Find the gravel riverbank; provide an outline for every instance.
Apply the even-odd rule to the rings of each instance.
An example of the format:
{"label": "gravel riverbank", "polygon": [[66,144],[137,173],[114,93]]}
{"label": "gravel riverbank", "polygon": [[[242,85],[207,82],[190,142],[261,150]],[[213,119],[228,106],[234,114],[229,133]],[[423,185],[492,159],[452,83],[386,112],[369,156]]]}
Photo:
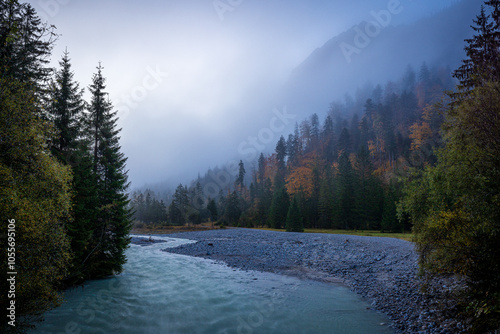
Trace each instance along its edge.
{"label": "gravel riverbank", "polygon": [[453,278],[444,279],[427,287],[425,294],[421,292],[422,281],[417,277],[418,265],[418,257],[412,243],[399,239],[323,234],[286,233],[245,229],[229,229],[171,234],[167,237],[195,240],[198,242],[166,250],[173,253],[194,256],[223,261],[230,266],[246,270],[254,270],[271,272],[326,282],[342,282],[372,302],[372,308],[387,314],[392,321],[392,327],[399,333],[457,333],[464,332],[461,324],[447,317],[445,313],[437,310],[439,305],[451,310],[454,304],[447,299],[449,293],[458,283]]}

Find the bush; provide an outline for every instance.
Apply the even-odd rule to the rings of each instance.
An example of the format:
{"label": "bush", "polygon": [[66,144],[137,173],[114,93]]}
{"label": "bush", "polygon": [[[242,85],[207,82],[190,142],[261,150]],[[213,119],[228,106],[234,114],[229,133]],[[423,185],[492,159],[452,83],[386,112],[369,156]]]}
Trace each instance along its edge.
{"label": "bush", "polygon": [[145,223],[144,223],[140,221],[136,221],[134,224],[134,228],[141,228],[145,227]]}

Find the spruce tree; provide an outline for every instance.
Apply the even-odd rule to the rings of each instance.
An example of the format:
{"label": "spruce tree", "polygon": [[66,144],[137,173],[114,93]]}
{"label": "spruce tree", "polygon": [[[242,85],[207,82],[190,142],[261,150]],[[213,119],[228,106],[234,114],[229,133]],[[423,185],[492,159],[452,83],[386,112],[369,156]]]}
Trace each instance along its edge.
{"label": "spruce tree", "polygon": [[225,216],[230,224],[236,224],[241,216],[242,212],[240,204],[240,198],[237,192],[233,191],[228,197],[226,204]]}
{"label": "spruce tree", "polygon": [[240,191],[242,191],[244,187],[244,181],[246,173],[243,161],[241,160],[240,159],[239,166],[239,171],[238,176],[235,183],[236,187],[239,187]]}
{"label": "spruce tree", "polygon": [[356,228],[356,217],[355,219],[356,200],[354,192],[355,177],[352,166],[347,153],[343,152],[339,158],[337,180],[337,196],[338,200],[337,205],[337,227],[348,229],[352,229]]}
{"label": "spruce tree", "polygon": [[26,85],[25,88],[32,89],[33,93],[39,98],[43,96],[46,82],[52,70],[47,66],[49,62],[52,48],[57,37],[54,31],[54,27],[42,22],[31,5],[27,3],[21,3],[17,0],[11,0],[9,1],[0,1],[0,78],[14,78],[18,81]]}
{"label": "spruce tree", "polygon": [[318,209],[319,205],[320,193],[322,174],[319,166],[321,162],[316,161],[312,171],[312,191],[311,195],[309,199],[309,211],[308,209],[309,226],[316,228],[318,227],[319,215]]}
{"label": "spruce tree", "polygon": [[187,187],[186,187],[181,184],[179,184],[174,194],[172,202],[169,207],[169,219],[171,224],[175,226],[180,226],[184,225],[188,223],[188,219],[190,212],[189,200],[189,196]]}
{"label": "spruce tree", "polygon": [[404,224],[398,220],[397,213],[397,202],[399,197],[397,191],[395,184],[391,183],[388,188],[384,197],[384,202],[382,218],[381,223],[381,232],[404,232]]}
{"label": "spruce tree", "polygon": [[284,181],[286,170],[286,164],[287,148],[286,141],[283,136],[281,136],[276,146],[277,168],[278,169],[276,175],[275,182],[276,180],[275,186],[278,188],[284,185]]}
{"label": "spruce tree", "polygon": [[271,189],[272,185],[271,179],[267,178],[260,184],[259,182],[260,191],[257,204],[257,219],[261,226],[264,226],[268,220],[270,209],[272,202],[273,194]]}
{"label": "spruce tree", "polygon": [[279,229],[283,228],[284,224],[285,224],[289,208],[290,201],[289,196],[285,187],[283,187],[277,190],[276,190],[273,198],[270,210],[269,217],[269,224],[272,228]]}
{"label": "spruce tree", "polygon": [[287,232],[304,232],[303,220],[297,200],[296,196],[294,196],[294,197],[288,211],[286,221],[286,228]]}
{"label": "spruce tree", "polygon": [[343,129],[339,136],[338,142],[338,146],[339,154],[343,152],[344,152],[348,155],[351,151],[351,141],[350,134],[347,128],[343,128]]}
{"label": "spruce tree", "polygon": [[353,174],[355,183],[355,197],[356,203],[355,212],[355,216],[358,220],[356,225],[365,229],[371,230],[375,230],[379,229],[383,211],[384,195],[381,183],[373,174],[374,170],[368,150],[364,145],[357,153],[355,163],[355,170]]}
{"label": "spruce tree", "polygon": [[48,114],[56,129],[56,136],[51,143],[51,153],[63,163],[71,165],[75,163],[77,147],[81,132],[81,125],[80,121],[85,107],[85,103],[83,99],[84,90],[79,88],[79,84],[74,79],[74,74],[71,70],[69,54],[66,50],[59,64],[61,69],[55,73],[55,77],[50,86],[48,95],[50,99],[47,108]]}
{"label": "spruce tree", "polygon": [[212,222],[217,221],[218,219],[218,212],[216,203],[214,199],[209,199],[208,203],[207,208],[210,214],[210,218]]}
{"label": "spruce tree", "polygon": [[327,166],[324,177],[321,181],[319,197],[318,209],[319,219],[319,228],[331,228],[334,217],[335,190],[331,168]]}
{"label": "spruce tree", "polygon": [[129,200],[126,191],[128,187],[126,164],[127,159],[121,151],[118,134],[120,130],[116,128],[117,114],[107,96],[105,80],[102,74],[102,65],[97,66],[97,73],[93,75],[92,83],[89,88],[91,95],[87,118],[87,132],[92,142],[92,164],[97,192],[98,204],[93,232],[93,244],[92,253],[88,255],[89,259],[90,273],[92,277],[102,277],[121,271],[126,258],[124,253],[130,242],[128,235],[131,227],[131,213],[128,207]]}
{"label": "spruce tree", "polygon": [[335,139],[334,126],[333,121],[330,115],[328,115],[325,120],[323,127],[322,136],[322,143],[323,155],[327,163],[332,163],[336,158],[336,144]]}
{"label": "spruce tree", "polygon": [[73,262],[71,273],[67,279],[69,284],[80,282],[86,278],[85,261],[88,255],[88,249],[93,232],[93,223],[96,217],[97,196],[91,157],[89,153],[89,141],[85,138],[84,131],[83,114],[85,107],[85,103],[83,99],[83,90],[79,88],[79,84],[74,79],[74,75],[72,71],[68,52],[66,50],[60,62],[60,69],[55,73],[55,77],[49,86],[47,111],[49,118],[55,126],[56,134],[50,143],[51,153],[63,163],[72,167],[73,177],[73,219],[66,224],[66,229],[71,241],[71,246],[73,253]]}
{"label": "spruce tree", "polygon": [[467,45],[465,49],[467,57],[463,62],[461,67],[454,72],[454,75],[460,82],[458,86],[458,93],[452,96],[458,99],[470,97],[470,91],[476,87],[480,86],[489,81],[500,81],[500,70],[498,65],[500,61],[500,10],[498,0],[494,0],[485,2],[491,9],[491,14],[488,14],[484,7],[481,7],[481,11],[474,21],[472,28],[476,34],[471,39],[466,39]]}

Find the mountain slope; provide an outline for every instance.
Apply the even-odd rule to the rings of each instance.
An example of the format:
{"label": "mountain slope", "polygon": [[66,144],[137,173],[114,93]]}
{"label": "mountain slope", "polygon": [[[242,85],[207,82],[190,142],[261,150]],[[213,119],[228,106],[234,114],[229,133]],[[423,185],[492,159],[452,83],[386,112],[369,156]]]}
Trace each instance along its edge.
{"label": "mountain slope", "polygon": [[452,69],[456,68],[465,56],[463,49],[465,39],[471,36],[470,24],[481,9],[476,0],[464,0],[437,14],[418,21],[411,25],[391,26],[389,17],[382,16],[367,22],[363,22],[326,42],[323,46],[317,49],[301,64],[294,70],[286,87],[285,102],[292,111],[301,115],[316,111],[326,110],[331,101],[355,90],[367,82],[378,84],[399,77],[410,63],[417,70],[424,61],[430,66],[448,66]]}

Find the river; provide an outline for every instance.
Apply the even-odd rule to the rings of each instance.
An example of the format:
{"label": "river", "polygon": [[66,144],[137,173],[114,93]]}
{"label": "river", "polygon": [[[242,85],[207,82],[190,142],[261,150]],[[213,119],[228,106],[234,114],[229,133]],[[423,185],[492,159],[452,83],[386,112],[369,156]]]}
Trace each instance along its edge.
{"label": "river", "polygon": [[166,247],[174,247],[190,241],[181,239],[161,238],[168,242],[145,247],[133,245],[127,250],[128,261],[122,274],[109,279],[88,282],[85,286],[66,291],[63,305],[46,313],[44,322],[29,333],[63,333],[68,334],[107,333],[134,334],[149,333],[153,334],[200,333],[212,334],[291,333],[393,333],[387,326],[388,319],[382,315],[370,310],[367,302],[344,286],[308,281],[276,274],[237,270],[209,260],[162,252]]}

